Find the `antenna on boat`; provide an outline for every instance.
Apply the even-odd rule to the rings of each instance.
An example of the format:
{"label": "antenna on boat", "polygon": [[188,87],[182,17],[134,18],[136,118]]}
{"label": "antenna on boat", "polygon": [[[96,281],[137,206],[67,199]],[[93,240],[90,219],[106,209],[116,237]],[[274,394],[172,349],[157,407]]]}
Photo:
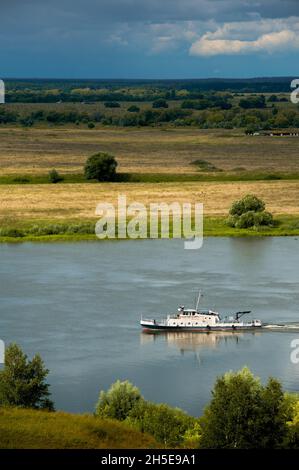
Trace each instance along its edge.
{"label": "antenna on boat", "polygon": [[200,300],[202,296],[200,289],[198,295],[198,296],[196,304],[196,313],[198,310],[198,308]]}

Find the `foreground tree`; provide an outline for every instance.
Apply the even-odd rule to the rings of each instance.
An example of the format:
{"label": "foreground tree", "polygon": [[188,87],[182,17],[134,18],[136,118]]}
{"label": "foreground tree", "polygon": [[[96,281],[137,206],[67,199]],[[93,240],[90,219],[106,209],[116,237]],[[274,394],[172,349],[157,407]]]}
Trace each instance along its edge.
{"label": "foreground tree", "polygon": [[141,394],[138,388],[136,387],[128,381],[124,381],[122,382],[118,380],[113,384],[107,392],[101,390],[98,402],[96,406],[95,414],[98,416],[112,418],[119,420],[125,420],[136,405],[142,398]]}
{"label": "foreground tree", "polygon": [[5,363],[4,368],[0,373],[0,406],[11,406],[29,408],[54,410],[53,402],[50,399],[49,385],[44,381],[49,372],[44,366],[44,363],[39,355],[35,355],[30,362],[27,357],[22,351],[20,347],[16,344],[12,344],[7,347],[5,354]]}
{"label": "foreground tree", "polygon": [[116,169],[118,164],[114,156],[107,153],[100,152],[88,158],[85,166],[84,171],[86,179],[95,179],[99,181],[114,181],[116,174]]}
{"label": "foreground tree", "polygon": [[277,448],[282,446],[287,434],[287,405],[279,382],[271,378],[266,386],[262,386],[260,382],[248,369],[245,368],[236,373],[227,373],[218,379],[213,390],[211,403],[206,409],[201,423],[202,427],[201,448]]}

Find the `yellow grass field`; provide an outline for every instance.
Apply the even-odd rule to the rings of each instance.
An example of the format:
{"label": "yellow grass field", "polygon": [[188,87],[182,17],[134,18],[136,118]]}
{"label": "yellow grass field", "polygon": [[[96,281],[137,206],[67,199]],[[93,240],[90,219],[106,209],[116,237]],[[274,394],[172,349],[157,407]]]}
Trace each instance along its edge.
{"label": "yellow grass field", "polygon": [[299,171],[299,138],[292,137],[247,136],[240,130],[208,130],[172,128],[109,128],[97,127],[92,130],[80,127],[43,127],[24,128],[2,126],[0,130],[0,175],[27,174],[46,174],[54,166],[60,173],[81,173],[87,157],[99,151],[104,151],[114,154],[119,163],[119,172],[163,173],[196,173],[199,169],[191,163],[197,160],[205,160],[219,169],[227,172],[240,170],[273,172],[278,171],[292,172]]}
{"label": "yellow grass field", "polygon": [[212,216],[227,215],[229,207],[233,201],[248,193],[252,193],[261,197],[267,203],[267,209],[276,214],[299,215],[299,181],[269,181],[267,182],[218,182],[214,183],[206,182],[180,183],[136,183],[70,184],[53,185],[49,184],[37,185],[0,185],[0,218],[24,220],[29,219],[87,219],[96,217],[95,212],[96,205],[101,202],[109,202],[116,203],[118,194],[126,195],[128,204],[133,201],[141,202],[147,205],[151,202],[204,202],[204,214]]}

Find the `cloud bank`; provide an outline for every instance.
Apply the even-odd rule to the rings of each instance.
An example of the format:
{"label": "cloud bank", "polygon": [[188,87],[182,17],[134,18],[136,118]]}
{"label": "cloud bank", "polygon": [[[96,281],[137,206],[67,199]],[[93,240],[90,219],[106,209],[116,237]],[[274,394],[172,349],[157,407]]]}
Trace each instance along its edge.
{"label": "cloud bank", "polygon": [[274,32],[262,35],[255,40],[223,39],[213,39],[213,35],[209,33],[204,34],[201,38],[194,42],[190,48],[190,54],[196,56],[209,56],[233,54],[241,54],[262,52],[273,53],[280,50],[289,49],[299,49],[299,36],[296,32],[288,30],[283,30],[278,32]]}

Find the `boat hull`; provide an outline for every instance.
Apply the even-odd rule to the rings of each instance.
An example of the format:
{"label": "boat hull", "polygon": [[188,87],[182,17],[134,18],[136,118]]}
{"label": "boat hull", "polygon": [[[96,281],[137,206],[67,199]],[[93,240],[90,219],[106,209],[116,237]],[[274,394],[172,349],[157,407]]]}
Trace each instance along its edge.
{"label": "boat hull", "polygon": [[229,325],[209,326],[174,326],[164,325],[157,323],[142,323],[141,321],[141,326],[144,331],[177,331],[200,332],[207,333],[211,331],[230,331],[251,330],[255,330],[262,327],[261,326],[257,326],[253,324],[234,325],[228,324]]}

